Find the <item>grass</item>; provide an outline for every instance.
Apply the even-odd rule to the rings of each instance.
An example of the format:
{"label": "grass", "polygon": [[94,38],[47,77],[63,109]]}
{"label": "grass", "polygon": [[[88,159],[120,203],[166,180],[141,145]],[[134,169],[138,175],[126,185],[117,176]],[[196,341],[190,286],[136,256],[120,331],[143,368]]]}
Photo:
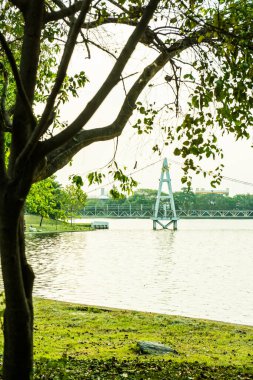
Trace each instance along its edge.
{"label": "grass", "polygon": [[[35,380],[44,380],[125,379],[147,380],[152,379],[179,379],[183,380],[202,379],[253,379],[253,327],[157,314],[99,308],[46,300],[35,299]],[[163,343],[170,346],[176,350],[179,354],[153,355],[143,355],[138,351],[137,342],[141,340],[145,340]]]}
{"label": "grass", "polygon": [[26,231],[28,233],[32,233],[28,230],[30,226],[36,228],[36,232],[46,233],[47,232],[61,232],[76,231],[91,230],[91,224],[89,223],[74,223],[72,224],[67,222],[56,220],[55,220],[48,218],[43,218],[42,226],[40,226],[40,220],[41,220],[40,216],[36,215],[25,215]]}
{"label": "grass", "polygon": [[186,360],[193,363],[196,361],[210,365],[232,365],[247,366],[251,363],[253,369],[253,328],[244,326],[208,321],[150,313],[144,313],[132,311],[113,310],[97,308],[46,300],[35,300],[35,358],[43,358],[58,359],[65,355],[80,359],[88,358],[93,359],[97,358],[106,359],[114,357],[121,359],[133,359],[140,355],[136,350],[136,342],[142,340],[154,341],[170,345],[180,354],[172,356],[174,361]]}

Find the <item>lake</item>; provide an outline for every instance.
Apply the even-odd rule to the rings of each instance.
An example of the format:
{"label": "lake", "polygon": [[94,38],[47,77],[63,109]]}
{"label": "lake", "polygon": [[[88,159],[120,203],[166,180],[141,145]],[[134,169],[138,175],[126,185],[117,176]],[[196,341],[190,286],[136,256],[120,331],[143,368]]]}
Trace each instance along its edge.
{"label": "lake", "polygon": [[253,325],[253,220],[182,220],[178,222],[178,230],[152,230],[152,220],[109,220],[110,230],[103,230],[55,234],[28,234],[26,241],[29,259],[36,273],[36,279],[34,292],[36,296],[85,304],[181,315]]}

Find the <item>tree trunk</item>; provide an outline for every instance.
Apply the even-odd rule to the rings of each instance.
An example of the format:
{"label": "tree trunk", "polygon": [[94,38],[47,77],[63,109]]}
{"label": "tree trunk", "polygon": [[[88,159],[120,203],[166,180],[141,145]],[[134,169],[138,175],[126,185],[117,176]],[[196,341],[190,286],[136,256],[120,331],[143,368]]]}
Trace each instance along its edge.
{"label": "tree trunk", "polygon": [[43,217],[44,216],[41,216],[40,223],[40,227],[42,227]]}
{"label": "tree trunk", "polygon": [[32,378],[33,361],[33,315],[32,292],[34,277],[33,271],[26,261],[25,252],[23,206],[22,201],[18,201],[7,191],[0,195],[0,246],[2,270],[6,303],[6,307],[4,315],[4,349],[3,372],[4,380],[29,380]]}

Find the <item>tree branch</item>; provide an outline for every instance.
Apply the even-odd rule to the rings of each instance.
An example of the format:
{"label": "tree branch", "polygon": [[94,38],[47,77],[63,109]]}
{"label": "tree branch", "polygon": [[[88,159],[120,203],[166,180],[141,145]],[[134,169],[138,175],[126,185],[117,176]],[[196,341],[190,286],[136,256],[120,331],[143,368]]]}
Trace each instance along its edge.
{"label": "tree branch", "polygon": [[128,93],[116,118],[113,123],[105,127],[88,130],[80,131],[69,141],[62,146],[49,153],[47,157],[47,164],[40,173],[37,173],[37,179],[44,179],[63,167],[71,160],[73,156],[83,148],[95,142],[110,140],[116,137],[120,136],[135,108],[136,102],[140,94],[153,77],[172,59],[186,49],[198,43],[197,38],[189,37],[176,42],[165,52],[161,53],[153,62],[144,69],[142,73],[132,86]]}
{"label": "tree branch", "polygon": [[[72,5],[68,7],[64,6],[63,2],[61,5],[61,9],[59,11],[45,12],[44,19],[44,23],[50,22],[53,21],[57,21],[63,19],[63,18],[71,16],[78,12],[81,8],[83,3],[83,1],[77,1]],[[57,5],[60,6],[60,5],[59,1]]]}
{"label": "tree branch", "polygon": [[[116,17],[104,17],[102,21],[101,21],[100,17],[96,20],[83,23],[82,28],[86,29],[90,29],[95,28],[102,25],[113,23],[128,25],[136,26],[137,25],[137,21],[132,20],[130,16],[128,19],[123,19]],[[45,13],[44,22],[45,24],[52,21],[57,21],[62,19],[66,17],[70,17],[72,16],[80,10],[80,6],[79,3],[83,3],[81,2],[83,1],[75,3],[72,7],[67,8],[67,7],[63,8],[59,11],[51,12],[47,12]]]}
{"label": "tree branch", "polygon": [[123,12],[128,13],[128,10],[124,7],[122,6],[124,5],[119,4],[119,2],[112,0],[110,0],[108,1],[116,7],[123,11]]}
{"label": "tree branch", "polygon": [[28,154],[30,157],[36,148],[36,147],[40,137],[47,130],[52,114],[56,98],[58,94],[66,75],[68,65],[72,56],[73,51],[75,47],[76,40],[81,28],[81,26],[88,11],[90,4],[92,0],[84,0],[82,3],[83,5],[78,17],[70,30],[61,61],[58,70],[54,86],[51,93],[48,98],[45,108],[40,120],[39,124],[32,134],[25,147],[19,156],[16,163],[16,171]]}
{"label": "tree branch", "polygon": [[[34,98],[40,52],[42,21],[44,10],[45,0],[33,0],[28,2],[28,5],[24,14],[25,25],[24,26],[23,41],[20,60],[20,76],[29,102],[32,106]],[[16,97],[14,114],[13,119],[13,127],[11,152],[8,169],[10,177],[14,175],[13,171],[16,163],[16,160],[20,153],[23,149],[36,125],[35,118],[31,119],[31,115],[24,101],[22,94],[18,92]]]}
{"label": "tree branch", "polygon": [[[44,23],[55,21],[68,17],[72,16],[76,13],[81,9],[82,1],[78,1],[76,2],[72,5],[68,7],[65,6],[61,1],[62,0],[54,0],[54,3],[61,9],[57,11],[47,12],[45,12],[44,21]],[[112,23],[116,22],[129,24],[128,21],[124,21],[118,18],[114,17],[112,18],[109,17],[105,18],[102,24],[107,23]],[[129,11],[115,1],[111,0],[109,0],[109,2],[130,16],[129,19],[130,23],[131,16]],[[101,21],[100,23],[99,20],[87,23],[86,23],[82,26],[85,28],[92,28],[101,25]],[[135,24],[136,26],[136,21]]]}
{"label": "tree branch", "polygon": [[15,59],[2,32],[0,32],[0,42],[2,46],[12,70],[18,93],[24,104],[25,109],[29,117],[31,122],[36,123],[36,120],[29,100],[26,92],[21,78],[16,64]]}
{"label": "tree branch", "polygon": [[[127,18],[111,17],[103,17],[101,22],[100,17],[96,20],[83,23],[82,28],[85,29],[91,29],[108,24],[116,24],[132,26],[137,26],[138,22],[135,15],[131,15],[131,13],[124,9],[125,12],[129,15]],[[55,21],[63,18],[63,15],[68,16],[73,16],[74,13],[78,11],[80,6],[81,1],[76,3],[71,7],[67,8],[58,0],[56,4],[61,4],[61,10],[59,11],[47,13],[45,15],[45,23],[53,20]],[[140,41],[142,44],[149,46],[152,44],[156,47],[158,51],[161,50],[164,44],[161,39],[158,38],[157,34],[149,28],[146,28]],[[112,4],[116,5],[116,2],[110,1]]]}
{"label": "tree branch", "polygon": [[12,124],[8,113],[6,109],[6,103],[8,84],[8,73],[3,64],[1,62],[0,65],[0,70],[2,70],[4,79],[4,82],[2,90],[1,102],[0,106],[1,110],[1,114],[3,125],[3,130],[11,132]]}
{"label": "tree branch", "polygon": [[92,0],[84,0],[82,3],[82,7],[79,15],[69,32],[68,38],[66,43],[61,61],[58,70],[54,86],[51,93],[48,98],[46,106],[41,118],[38,128],[37,135],[39,134],[39,137],[44,133],[47,127],[47,121],[50,116],[54,106],[55,100],[57,96],[65,78],[68,66],[74,50],[76,41],[85,17],[86,17],[88,11]]}
{"label": "tree branch", "polygon": [[159,0],[151,0],[145,10],[141,19],[131,35],[108,76],[103,84],[95,95],[80,114],[69,127],[50,139],[42,143],[45,154],[55,149],[76,135],[89,120],[99,107],[110,92],[115,86],[119,82],[122,72],[125,67],[137,44],[141,38],[153,14],[157,7]]}
{"label": "tree branch", "polygon": [[105,17],[102,22],[100,19],[94,21],[88,22],[83,24],[83,28],[90,29],[98,27],[107,24],[114,23],[125,25],[136,26],[138,22],[139,21],[133,20],[130,18],[126,19],[122,19],[117,17]]}
{"label": "tree branch", "polygon": [[85,40],[87,44],[90,44],[94,46],[98,49],[106,53],[112,57],[116,60],[117,58],[114,54],[105,48],[101,46],[93,41],[89,39],[84,39],[84,42]]}
{"label": "tree branch", "polygon": [[37,1],[32,1],[28,2],[29,5],[26,10],[24,17],[25,23],[24,27],[23,40],[20,62],[20,73],[28,98],[31,104],[33,103],[34,95],[35,88],[37,79],[37,72],[39,60],[40,52],[42,23],[44,11],[44,0],[39,0]]}

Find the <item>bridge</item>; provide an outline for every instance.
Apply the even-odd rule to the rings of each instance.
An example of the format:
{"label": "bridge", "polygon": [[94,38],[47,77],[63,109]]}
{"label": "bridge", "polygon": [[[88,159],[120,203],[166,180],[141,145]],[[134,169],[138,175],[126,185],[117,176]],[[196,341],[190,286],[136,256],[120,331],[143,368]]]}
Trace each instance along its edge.
{"label": "bridge", "polygon": [[[155,206],[143,205],[137,205],[127,204],[129,205],[111,204],[113,205],[91,206],[86,206],[83,212],[83,216],[87,218],[105,218],[138,219],[150,219],[154,216]],[[253,210],[176,210],[177,217],[180,219],[253,219]],[[172,210],[167,209],[167,207],[160,207],[158,213],[159,219],[171,219],[173,216]]]}

